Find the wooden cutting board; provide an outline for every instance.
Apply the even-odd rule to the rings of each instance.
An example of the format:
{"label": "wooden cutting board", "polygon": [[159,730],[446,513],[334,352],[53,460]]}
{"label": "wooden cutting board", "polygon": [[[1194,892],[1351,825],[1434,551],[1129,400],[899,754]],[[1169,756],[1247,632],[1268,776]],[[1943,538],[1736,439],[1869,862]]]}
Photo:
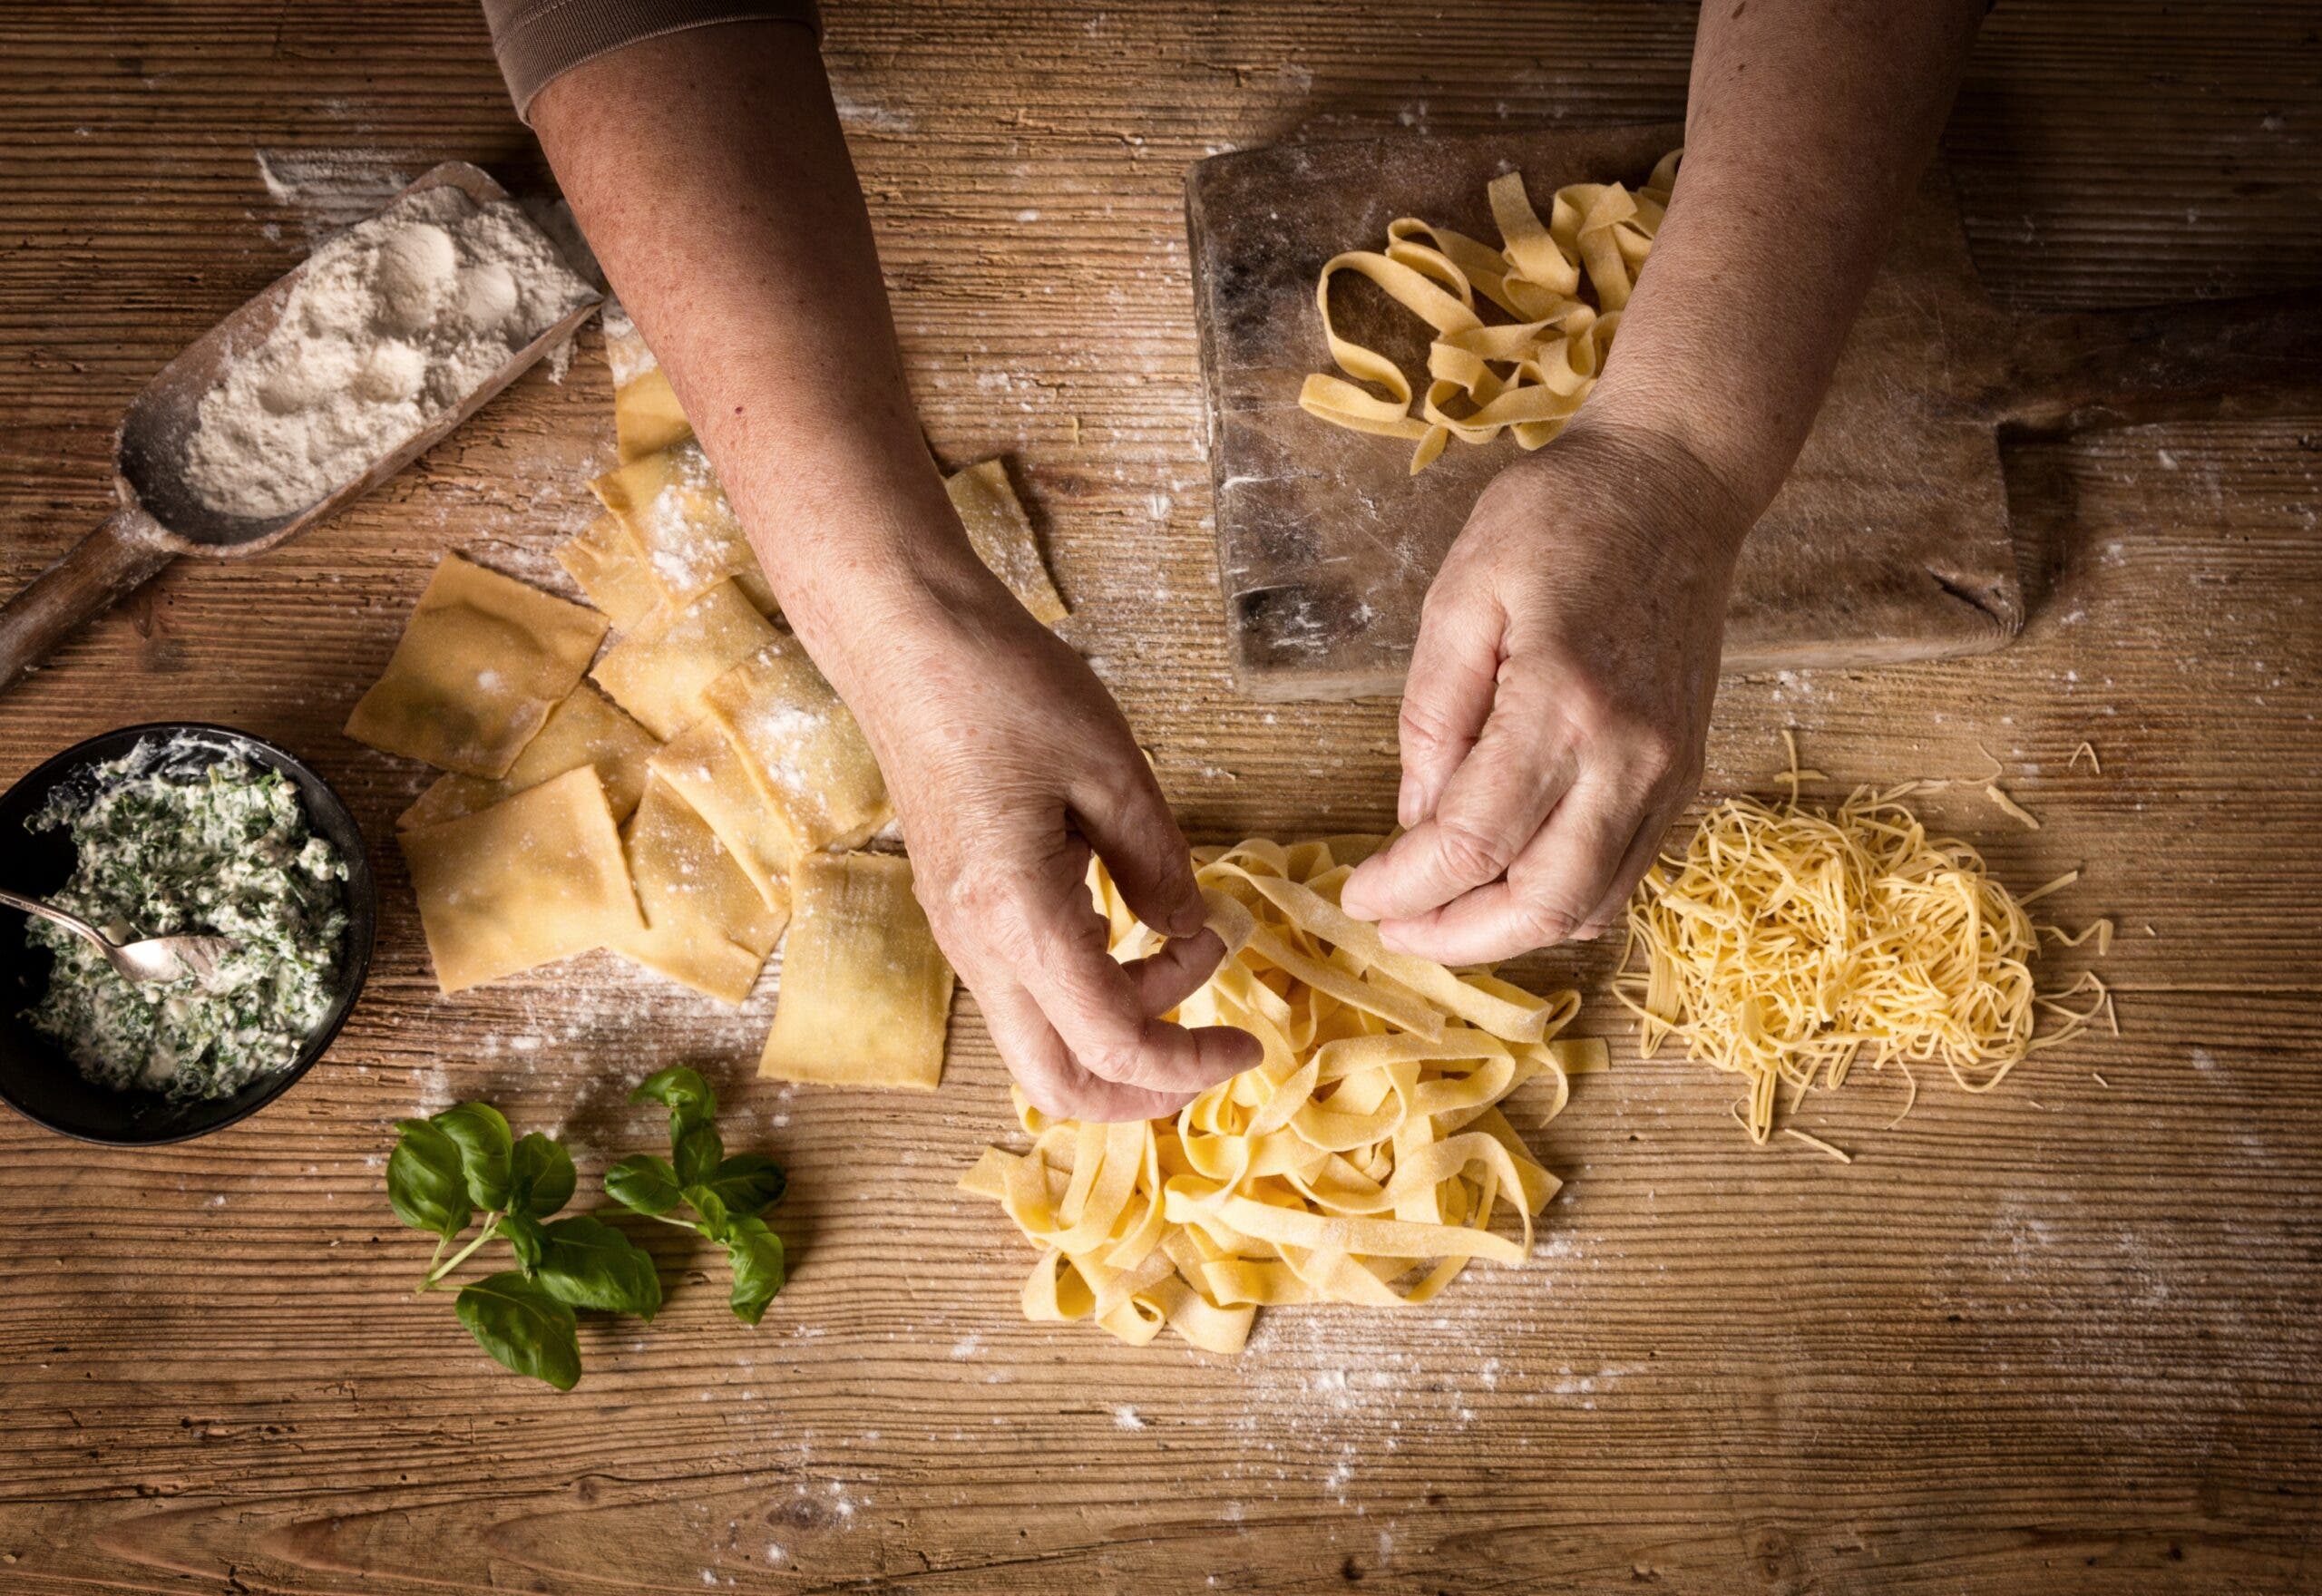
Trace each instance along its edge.
{"label": "wooden cutting board", "polygon": [[[1947,174],[1938,167],[1922,185],[1847,344],[1830,391],[1791,476],[1745,545],[1728,620],[1726,668],[1879,664],[1990,651],[2016,635],[2024,618],[1998,444],[2003,429],[2056,431],[2210,409],[2220,394],[2278,394],[2314,382],[2322,349],[2316,296],[2300,295],[2084,316],[2013,317],[1985,297],[1973,268]],[[1485,187],[1501,170],[1519,167],[1537,205],[1571,181],[1642,179],[1683,132],[1672,124],[1273,146],[1213,157],[1190,169],[1187,209],[1204,373],[1219,563],[1234,667],[1244,690],[1268,699],[1399,694],[1428,585],[1482,486],[1518,452],[1511,438],[1477,448],[1456,443],[1420,477],[1408,474],[1410,442],[1347,433],[1303,414],[1295,400],[1306,375],[1330,367],[1312,295],[1321,264],[1344,248],[1379,249],[1391,219],[1411,215],[1497,243]],[[1426,328],[1368,284],[1342,278],[1332,303],[1341,333],[1387,354],[1424,384]]]}

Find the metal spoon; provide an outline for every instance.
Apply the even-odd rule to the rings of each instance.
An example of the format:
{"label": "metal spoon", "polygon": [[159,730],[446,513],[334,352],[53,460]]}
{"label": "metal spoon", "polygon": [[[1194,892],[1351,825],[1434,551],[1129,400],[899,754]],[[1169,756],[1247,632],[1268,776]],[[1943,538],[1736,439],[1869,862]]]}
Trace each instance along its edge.
{"label": "metal spoon", "polygon": [[141,939],[123,943],[112,941],[93,923],[44,902],[0,889],[0,903],[50,920],[98,947],[118,974],[132,983],[168,981],[190,977],[207,987],[220,959],[238,945],[231,939],[217,935],[195,934]]}
{"label": "metal spoon", "polygon": [[[184,451],[201,396],[211,388],[232,351],[257,347],[273,329],[305,267],[304,263],[260,292],[163,368],[131,404],[116,435],[113,486],[120,508],[0,609],[0,691],[33,667],[67,635],[142,585],[180,555],[223,560],[261,553],[327,519],[402,469],[480,408],[593,313],[600,300],[593,296],[518,351],[479,386],[361,475],[308,507],[285,515],[254,520],[228,516],[205,507],[183,481]],[[449,183],[483,204],[509,199],[505,190],[480,169],[463,162],[446,162],[429,170],[396,198]]]}

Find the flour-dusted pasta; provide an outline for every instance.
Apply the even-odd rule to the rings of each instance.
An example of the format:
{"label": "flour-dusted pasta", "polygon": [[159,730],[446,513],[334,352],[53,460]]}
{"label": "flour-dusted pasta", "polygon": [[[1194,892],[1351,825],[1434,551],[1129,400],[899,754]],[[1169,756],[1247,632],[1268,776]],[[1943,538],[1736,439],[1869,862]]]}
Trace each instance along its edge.
{"label": "flour-dusted pasta", "polygon": [[792,854],[860,843],[893,815],[883,779],[857,723],[795,637],[782,637],[717,678],[701,694],[705,709],[740,752],[746,770],[787,832]]}
{"label": "flour-dusted pasta", "polygon": [[658,972],[730,1005],[745,1001],[787,921],[786,907],[771,907],[695,810],[666,783],[651,781],[624,833],[629,865],[646,927],[613,944],[617,951]]}
{"label": "flour-dusted pasta", "polygon": [[614,388],[614,414],[618,455],[626,463],[692,438],[693,432],[678,402],[665,372],[619,301],[608,300],[601,314]]}
{"label": "flour-dusted pasta", "polygon": [[973,464],[946,479],[946,490],[978,557],[1003,581],[1035,618],[1048,625],[1065,618],[1070,613],[1052,583],[1041,557],[1030,521],[1012,487],[1003,462],[997,458]]}
{"label": "flour-dusted pasta", "polygon": [[775,1020],[760,1061],[760,1075],[806,1083],[934,1089],[941,1081],[953,976],[912,893],[911,865],[899,856],[855,853],[802,857],[793,870],[794,918],[787,939]]}
{"label": "flour-dusted pasta", "polygon": [[647,731],[584,681],[550,712],[542,726],[502,777],[493,779],[449,774],[438,779],[396,821],[399,831],[435,824],[480,811],[541,783],[586,764],[596,768],[616,823],[626,820],[636,807],[646,783],[647,762],[659,745]]}
{"label": "flour-dusted pasta", "polygon": [[607,512],[556,548],[553,555],[592,603],[609,618],[615,628],[627,632],[643,622],[663,601],[662,590],[645,569],[634,541],[619,518]]}
{"label": "flour-dusted pasta", "polygon": [[356,706],[345,727],[346,735],[371,746],[464,774],[495,778],[504,775],[557,705],[573,690],[607,629],[605,618],[591,609],[563,601],[450,554],[440,562],[382,676]]}
{"label": "flour-dusted pasta", "polygon": [[684,800],[713,832],[769,908],[786,910],[790,899],[785,879],[794,859],[789,832],[746,771],[742,756],[717,723],[705,719],[695,724],[661,748],[649,762],[650,772]]}
{"label": "flour-dusted pasta", "polygon": [[[1527,1257],[1535,1220],[1559,1183],[1536,1162],[1498,1106],[1522,1085],[1538,1079],[1553,1090],[1537,1117],[1553,1117],[1566,1104],[1568,1074],[1604,1066],[1603,1044],[1555,1039],[1579,1006],[1574,991],[1542,998],[1486,975],[1460,974],[1381,946],[1374,929],[1337,909],[1341,883],[1380,838],[1334,838],[1287,847],[1262,841],[1197,852],[1196,875],[1228,953],[1214,976],[1174,1017],[1188,1026],[1235,1025],[1259,1037],[1262,1064],[1198,1095],[1176,1119],[1109,1125],[1049,1120],[1017,1094],[1018,1115],[1033,1143],[1023,1154],[990,1149],[961,1186],[998,1201],[1042,1255],[1022,1293],[1027,1317],[1042,1321],[1093,1319],[1121,1339],[1144,1345],[1166,1325],[1205,1351],[1238,1352],[1259,1307],[1316,1301],[1394,1308],[1428,1301],[1475,1258],[1513,1265]],[[1118,959],[1139,958],[1159,948],[1099,866],[1091,880]],[[1519,1233],[1492,1228],[1504,1202]]]}
{"label": "flour-dusted pasta", "polygon": [[776,608],[773,593],[725,492],[698,442],[688,441],[629,463],[594,480],[590,486],[609,511],[619,517],[640,554],[644,571],[659,587],[664,603],[680,606],[720,581],[733,580],[758,610],[770,613]]}
{"label": "flour-dusted pasta", "polygon": [[618,831],[595,768],[583,765],[468,816],[401,833],[439,987],[447,994],[619,941],[644,929]]}
{"label": "flour-dusted pasta", "polygon": [[729,668],[777,640],[780,635],[732,583],[720,581],[681,607],[660,611],[620,638],[597,664],[591,676],[620,706],[664,743],[674,737],[700,715],[700,691]]}
{"label": "flour-dusted pasta", "polygon": [[[1600,373],[1634,284],[1669,204],[1682,151],[1672,151],[1634,194],[1619,183],[1569,185],[1556,191],[1549,220],[1543,224],[1527,196],[1521,173],[1506,172],[1489,184],[1488,198],[1504,241],[1499,251],[1465,235],[1408,217],[1390,222],[1384,253],[1350,251],[1332,258],[1322,269],[1315,297],[1326,345],[1345,378],[1320,373],[1307,377],[1298,402],[1310,414],[1349,430],[1414,440],[1413,474],[1433,462],[1450,438],[1482,444],[1507,429],[1527,451],[1546,444],[1581,407]],[[1412,382],[1392,360],[1339,334],[1331,309],[1331,281],[1344,270],[1364,277],[1433,328],[1427,387],[1414,415]],[[1478,293],[1514,320],[1488,325],[1478,312]]]}

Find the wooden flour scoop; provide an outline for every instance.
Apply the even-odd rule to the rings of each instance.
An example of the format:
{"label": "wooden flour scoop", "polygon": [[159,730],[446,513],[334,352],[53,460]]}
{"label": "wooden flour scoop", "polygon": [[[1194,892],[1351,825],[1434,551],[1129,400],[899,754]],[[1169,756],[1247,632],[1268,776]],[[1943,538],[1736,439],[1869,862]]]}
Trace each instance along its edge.
{"label": "wooden flour scoop", "polygon": [[[2308,293],[2084,315],[2017,316],[1993,304],[1977,282],[1947,177],[1937,170],[1903,220],[1796,469],[1743,548],[1728,620],[1725,668],[1870,665],[1998,648],[2023,626],[2024,610],[1999,448],[2003,437],[2259,408],[2322,387],[2322,295]],[[1499,170],[1520,168],[1537,206],[1565,183],[1616,179],[1634,183],[1683,136],[1676,125],[1272,146],[1202,161],[1188,178],[1188,214],[1215,497],[1216,538],[1234,669],[1244,690],[1265,698],[1400,694],[1427,586],[1487,481],[1517,453],[1513,441],[1450,449],[1421,476],[1408,475],[1409,441],[1354,435],[1303,414],[1295,400],[1306,373],[1330,368],[1312,296],[1320,265],[1341,249],[1379,249],[1390,219],[1409,214],[1497,241],[1485,187]],[[1339,330],[1424,376],[1424,326],[1355,282],[1334,291]]]}
{"label": "wooden flour scoop", "polygon": [[[231,354],[257,346],[275,327],[288,297],[307,268],[304,262],[265,289],[165,366],[131,404],[115,438],[114,488],[121,508],[0,609],[0,690],[15,681],[74,629],[127,596],[179,556],[234,560],[265,552],[327,519],[392,476],[454,429],[577,327],[597,307],[594,296],[513,354],[489,378],[434,422],[342,487],[301,511],[262,520],[224,515],[203,505],[187,486],[181,471],[200,399],[214,386]],[[463,161],[437,165],[405,190],[396,200],[446,184],[461,189],[480,204],[506,201],[508,193],[482,170]]]}

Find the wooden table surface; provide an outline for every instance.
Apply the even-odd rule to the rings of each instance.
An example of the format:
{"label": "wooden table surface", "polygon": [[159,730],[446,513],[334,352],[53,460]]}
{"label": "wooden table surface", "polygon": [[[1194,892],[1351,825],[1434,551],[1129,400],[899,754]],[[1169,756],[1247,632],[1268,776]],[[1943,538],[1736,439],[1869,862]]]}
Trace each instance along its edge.
{"label": "wooden table surface", "polygon": [[[1004,1075],[966,1003],[934,1098],[783,1090],[748,1078],[774,983],[736,1016],[598,957],[447,1000],[434,994],[390,822],[424,777],[338,732],[444,550],[562,589],[548,550],[591,511],[582,482],[610,457],[607,377],[593,331],[561,385],[537,373],[385,491],[263,563],[182,566],[0,702],[0,780],[85,734],[155,716],[225,719],[303,751],[348,798],[374,839],[385,903],[370,994],[325,1066],[257,1120],[183,1147],[112,1153],[0,1122],[0,1590],[26,1596],[134,1591],[1154,1590],[2197,1591],[2322,1590],[2322,414],[2118,432],[2013,452],[2009,477],[2036,613],[2004,654],[1937,667],[1729,680],[1709,758],[1712,791],[1765,790],[1787,725],[1820,766],[1855,778],[1976,775],[1987,746],[2046,826],[2034,835],[1967,796],[1932,804],[2023,887],[2079,864],[2061,919],[2114,914],[2121,1033],[2042,1055],[1986,1098],[1932,1082],[1899,1127],[1900,1080],[1867,1078],[1804,1118],[1857,1161],[1742,1141],[1724,1080],[1673,1057],[1640,1063],[1605,992],[1610,949],[1531,960],[1526,979],[1581,985],[1615,1060],[1537,1141],[1567,1184],[1528,1268],[1473,1271],[1422,1311],[1269,1313],[1238,1362],[1020,1320],[1028,1247],[952,1182],[1007,1122]],[[877,221],[920,404],[947,460],[1012,454],[1076,614],[1068,632],[1119,694],[1197,838],[1378,826],[1392,813],[1392,705],[1257,706],[1229,688],[1215,583],[1179,183],[1202,153],[1270,139],[1677,115],[1693,17],[1683,5],[830,3],[827,54]],[[538,155],[506,108],[471,0],[319,4],[16,0],[0,6],[0,579],[13,589],[99,518],[113,421],[162,361],[378,190],[450,156],[538,185]],[[1988,22],[1948,142],[1989,286],[2016,305],[2123,304],[2311,284],[2322,256],[2322,53],[2309,7],[2122,7],[2006,4]],[[700,1065],[733,1102],[728,1139],[782,1157],[795,1280],[755,1333],[731,1321],[709,1258],[663,1251],[674,1300],[650,1329],[588,1328],[582,1386],[561,1397],[487,1365],[437,1299],[410,1294],[428,1245],[389,1216],[382,1174],[393,1117],[478,1095],[573,1142],[587,1180],[661,1134],[622,1094],[651,1066]]]}

